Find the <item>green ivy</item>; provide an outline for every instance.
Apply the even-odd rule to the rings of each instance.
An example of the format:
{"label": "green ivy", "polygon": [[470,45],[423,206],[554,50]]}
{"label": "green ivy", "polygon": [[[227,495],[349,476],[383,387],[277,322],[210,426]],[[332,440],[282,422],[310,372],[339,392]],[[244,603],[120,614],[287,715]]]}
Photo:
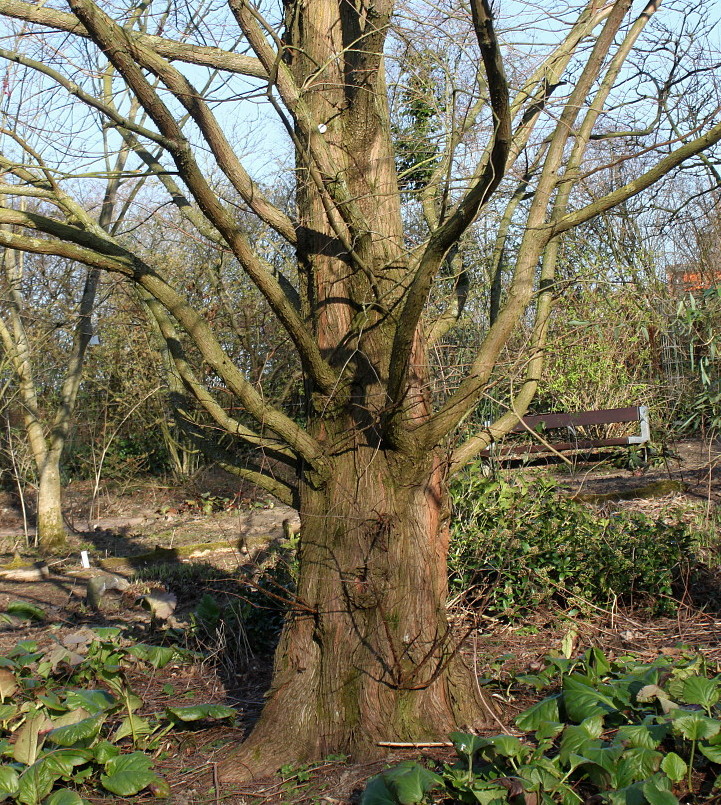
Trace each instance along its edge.
{"label": "green ivy", "polygon": [[511,620],[554,602],[584,607],[584,601],[600,607],[616,601],[645,606],[655,615],[674,612],[673,587],[681,569],[687,566],[696,542],[687,524],[653,520],[642,513],[622,511],[605,514],[561,495],[551,482],[537,477],[531,480],[486,478],[475,464],[451,486],[453,505],[452,534],[449,557],[451,594],[483,602],[488,612]]}

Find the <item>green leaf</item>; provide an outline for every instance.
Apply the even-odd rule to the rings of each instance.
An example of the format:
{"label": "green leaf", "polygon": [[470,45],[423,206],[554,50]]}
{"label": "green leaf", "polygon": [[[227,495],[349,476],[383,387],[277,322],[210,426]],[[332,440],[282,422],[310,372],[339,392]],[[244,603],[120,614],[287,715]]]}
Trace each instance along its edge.
{"label": "green leaf", "polygon": [[382,774],[387,786],[394,794],[401,805],[414,805],[421,802],[425,798],[425,794],[434,787],[442,784],[442,780],[439,776],[413,761],[406,761],[393,768],[386,771]]}
{"label": "green leaf", "polygon": [[659,751],[641,748],[633,748],[624,752],[617,769],[617,783],[620,788],[652,776],[659,769],[663,756]]}
{"label": "green leaf", "polygon": [[629,746],[648,749],[656,749],[668,732],[666,724],[642,724],[640,725],[627,725],[619,728],[616,735],[615,742],[619,742]]}
{"label": "green leaf", "polygon": [[714,763],[721,764],[721,745],[713,744],[699,743],[698,746],[699,751],[709,760]]}
{"label": "green leaf", "polygon": [[120,755],[121,751],[118,747],[106,740],[104,740],[97,743],[92,750],[95,758],[97,762],[104,765],[112,758]]}
{"label": "green leaf", "polygon": [[674,783],[678,783],[686,776],[688,769],[686,762],[675,752],[669,752],[662,760],[660,768]]}
{"label": "green leaf", "polygon": [[11,704],[0,704],[0,722],[5,721],[13,717],[18,711],[18,706]]}
{"label": "green leaf", "polygon": [[369,779],[361,798],[361,805],[398,805],[398,801],[394,794],[389,790],[381,774]]}
{"label": "green leaf", "polygon": [[694,741],[708,739],[719,733],[721,729],[721,722],[707,717],[699,713],[692,713],[673,718],[672,725],[673,730],[679,733],[689,740]]}
{"label": "green leaf", "polygon": [[678,805],[679,801],[668,788],[668,780],[659,775],[656,775],[643,782],[642,789],[647,800],[650,805]]}
{"label": "green leaf", "polygon": [[68,747],[91,742],[98,734],[106,717],[105,713],[99,713],[99,714],[83,719],[77,723],[59,727],[51,730],[48,734],[47,739],[51,742],[58,745]]}
{"label": "green leaf", "polygon": [[15,795],[18,790],[19,780],[19,776],[15,769],[8,766],[0,766],[0,802],[7,798]]}
{"label": "green leaf", "polygon": [[600,715],[587,718],[579,725],[570,725],[565,728],[561,741],[559,754],[562,763],[566,763],[571,753],[585,754],[585,748],[592,746],[598,746],[602,743],[597,740],[603,732],[603,719]]}
{"label": "green leaf", "polygon": [[56,780],[63,776],[58,772],[53,770],[41,759],[25,770],[20,777],[16,799],[24,805],[38,805],[50,792]]}
{"label": "green leaf", "polygon": [[45,620],[46,615],[44,610],[40,607],[31,603],[23,601],[13,601],[8,604],[6,608],[6,613],[25,620],[33,620],[40,621]]}
{"label": "green leaf", "polygon": [[602,794],[603,798],[611,805],[646,805],[647,801],[643,789],[643,784],[639,783],[634,784],[623,788],[611,791],[604,791]]}
{"label": "green leaf", "polygon": [[119,741],[128,736],[142,736],[152,734],[155,728],[150,725],[149,721],[133,714],[124,719],[112,737],[114,741]]}
{"label": "green leaf", "polygon": [[67,788],[61,788],[53,792],[45,801],[44,805],[87,805],[87,800],[81,798],[77,792]]}
{"label": "green leaf", "polygon": [[104,640],[113,640],[122,634],[122,629],[118,627],[100,627],[98,626],[91,629],[100,638]]}
{"label": "green leaf", "polygon": [[559,722],[560,718],[559,711],[559,704],[560,694],[556,694],[548,697],[528,708],[517,716],[515,724],[518,728],[524,731],[532,731],[540,728],[545,722]]}
{"label": "green leaf", "polygon": [[477,751],[487,745],[487,739],[471,734],[456,732],[452,732],[449,736],[459,757],[465,760],[473,755]]}
{"label": "green leaf", "polygon": [[685,703],[699,705],[708,709],[718,702],[721,696],[718,683],[705,677],[694,675],[686,678],[683,683],[682,693],[682,697]]}
{"label": "green leaf", "polygon": [[562,732],[565,726],[562,722],[550,721],[542,724],[535,733],[535,737],[538,742],[546,739],[555,738],[558,734]]}
{"label": "green leaf", "polygon": [[168,647],[156,646],[142,643],[138,643],[128,648],[128,653],[144,661],[148,662],[156,668],[162,668],[168,664],[176,655],[175,649]]}
{"label": "green leaf", "polygon": [[101,712],[110,710],[118,704],[117,700],[107,691],[100,689],[93,689],[89,690],[71,690],[66,693],[65,699],[67,707],[73,709],[82,708],[94,715]]}
{"label": "green leaf", "polygon": [[87,763],[93,759],[93,754],[89,750],[72,748],[74,749],[63,749],[55,750],[43,756],[41,760],[51,772],[56,773],[64,777],[68,777],[72,775],[75,767]]}
{"label": "green leaf", "polygon": [[105,789],[119,796],[133,796],[145,788],[159,776],[151,771],[152,765],[152,759],[141,752],[132,753],[111,758],[105,765],[106,774],[101,775],[101,783]]}
{"label": "green leaf", "polygon": [[166,712],[170,718],[186,722],[190,722],[205,719],[214,719],[216,720],[235,717],[237,713],[235,709],[224,705],[212,704],[203,704],[184,707],[172,707],[166,708]]}
{"label": "green leaf", "polygon": [[578,723],[591,716],[616,712],[617,708],[613,700],[602,692],[592,687],[579,675],[574,674],[563,679],[563,699],[569,719]]}
{"label": "green leaf", "polygon": [[66,712],[56,718],[52,719],[53,728],[57,728],[75,724],[87,718],[91,715],[85,708],[77,708]]}
{"label": "green leaf", "polygon": [[492,745],[498,755],[505,757],[517,758],[524,753],[525,749],[523,745],[517,737],[505,734],[491,737],[487,739],[490,745]]}

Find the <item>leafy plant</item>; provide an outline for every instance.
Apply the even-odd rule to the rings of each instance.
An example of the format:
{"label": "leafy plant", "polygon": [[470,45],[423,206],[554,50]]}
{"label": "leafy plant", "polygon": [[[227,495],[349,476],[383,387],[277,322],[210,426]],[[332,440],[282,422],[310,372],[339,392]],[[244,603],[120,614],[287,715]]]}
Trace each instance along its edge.
{"label": "leafy plant", "polygon": [[681,797],[686,802],[707,802],[710,790],[721,788],[721,724],[718,704],[721,697],[720,677],[707,678],[702,659],[693,656],[671,665],[664,657],[652,663],[642,663],[629,656],[611,662],[599,649],[589,649],[581,661],[553,657],[539,677],[545,686],[559,682],[561,689],[519,714],[515,723],[525,736],[501,735],[486,737],[453,732],[450,737],[459,759],[432,772],[412,760],[394,767],[371,779],[362,797],[362,805],[411,805],[428,801],[434,791],[457,802],[501,805],[510,801],[529,805],[541,802],[568,805],[592,801],[621,805],[678,805]]}
{"label": "leafy plant", "polygon": [[449,557],[451,593],[484,603],[488,611],[511,620],[554,601],[583,607],[586,600],[600,606],[619,599],[630,604],[644,603],[655,614],[674,611],[673,585],[681,569],[687,565],[695,544],[695,537],[686,524],[652,520],[642,513],[618,511],[606,515],[560,495],[552,483],[537,476],[532,481],[483,477],[475,466],[452,485],[453,511],[452,535]]}
{"label": "leafy plant", "polygon": [[33,641],[21,641],[0,660],[0,801],[7,799],[23,805],[81,805],[87,801],[81,795],[99,789],[124,798],[146,790],[158,797],[170,796],[168,783],[154,771],[152,755],[166,736],[187,722],[234,718],[235,710],[220,704],[198,704],[187,707],[168,707],[164,713],[141,715],[143,701],[127,684],[127,672],[131,667],[146,664],[160,669],[172,662],[187,662],[196,658],[176,648],[124,641],[118,628],[96,628],[87,641],[81,633],[49,649],[42,649]]}

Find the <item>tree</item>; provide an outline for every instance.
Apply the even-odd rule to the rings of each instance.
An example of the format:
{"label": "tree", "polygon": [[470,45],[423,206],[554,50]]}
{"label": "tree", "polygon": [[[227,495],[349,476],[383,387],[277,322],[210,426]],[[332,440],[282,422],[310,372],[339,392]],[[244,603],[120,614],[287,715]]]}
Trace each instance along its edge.
{"label": "tree", "polygon": [[[220,770],[225,781],[272,771],[281,763],[345,750],[361,757],[378,754],[378,740],[436,738],[452,728],[481,725],[489,711],[461,658],[445,613],[449,478],[516,423],[536,391],[555,284],[557,250],[562,234],[644,191],[721,138],[721,125],[709,116],[688,136],[672,136],[660,126],[647,130],[645,67],[628,60],[658,7],[655,0],[633,14],[631,0],[589,1],[573,20],[563,16],[550,26],[562,31],[557,42],[513,61],[512,90],[488,0],[427,12],[428,29],[457,38],[446,76],[464,75],[443,110],[442,126],[422,126],[421,135],[438,137],[431,170],[401,194],[391,133],[386,64],[395,27],[391,1],[294,0],[266,13],[244,0],[228,0],[223,10],[170,4],[161,11],[146,3],[111,10],[88,0],[69,0],[70,13],[17,0],[0,0],[0,11],[28,26],[15,49],[0,50],[4,59],[42,77],[47,98],[97,116],[138,159],[138,171],[162,184],[196,236],[231,254],[260,293],[297,351],[306,390],[303,422],[272,405],[227,354],[208,321],[164,276],[162,256],[144,258],[131,237],[113,237],[67,195],[58,194],[40,170],[5,155],[6,193],[37,192],[53,208],[44,213],[0,208],[0,243],[7,248],[56,254],[131,278],[144,292],[171,354],[184,393],[194,397],[220,428],[259,453],[259,462],[237,470],[301,511],[300,567],[296,598],[280,640],[268,702],[252,734]],[[461,316],[464,283],[448,263],[480,217],[489,223],[510,198],[516,242],[502,244],[510,280],[470,366],[458,385],[432,403],[428,331],[441,338],[453,321],[434,329],[427,315],[429,299],[447,286],[447,304],[438,315]],[[263,97],[282,123],[295,151],[294,209],[282,209],[250,176],[227,132],[239,119],[235,103]],[[520,322],[532,314],[535,322],[525,353],[525,373],[501,417],[485,429],[458,440],[459,428],[483,397],[500,353]],[[109,96],[91,92],[80,64],[89,49],[108,58],[99,74],[144,110],[148,120],[141,125]],[[295,278],[267,260],[245,224],[250,213],[296,254]],[[201,354],[206,373],[235,396],[243,416],[226,410],[184,353],[186,337]],[[606,189],[589,175],[606,176],[619,163],[638,167],[623,184]],[[292,469],[292,475],[268,472],[267,456]],[[401,37],[420,37],[421,18],[404,31],[400,12]],[[234,192],[222,193],[210,177],[221,176]],[[623,146],[607,160],[613,134]],[[76,118],[56,114],[51,128]]]}

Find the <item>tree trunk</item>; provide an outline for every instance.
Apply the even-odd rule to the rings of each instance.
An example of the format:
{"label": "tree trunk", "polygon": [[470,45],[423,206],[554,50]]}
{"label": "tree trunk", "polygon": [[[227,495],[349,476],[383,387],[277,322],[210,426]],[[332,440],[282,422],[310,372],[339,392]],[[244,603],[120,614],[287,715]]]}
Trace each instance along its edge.
{"label": "tree trunk", "polygon": [[62,496],[59,456],[52,451],[47,454],[40,472],[37,499],[37,531],[38,545],[44,553],[52,553],[67,546],[67,536],[64,524],[61,504]]}
{"label": "tree trunk", "polygon": [[353,444],[354,436],[342,438],[339,430],[333,480],[319,491],[307,484],[302,491],[299,605],[289,616],[276,654],[274,680],[261,718],[248,740],[220,768],[222,780],[232,782],[273,773],[285,762],[323,757],[332,752],[347,752],[357,759],[377,758],[387,751],[377,746],[377,741],[443,740],[450,730],[484,726],[488,711],[451,634],[445,612],[448,523],[447,493],[439,460],[429,456],[419,467],[368,444]]}

